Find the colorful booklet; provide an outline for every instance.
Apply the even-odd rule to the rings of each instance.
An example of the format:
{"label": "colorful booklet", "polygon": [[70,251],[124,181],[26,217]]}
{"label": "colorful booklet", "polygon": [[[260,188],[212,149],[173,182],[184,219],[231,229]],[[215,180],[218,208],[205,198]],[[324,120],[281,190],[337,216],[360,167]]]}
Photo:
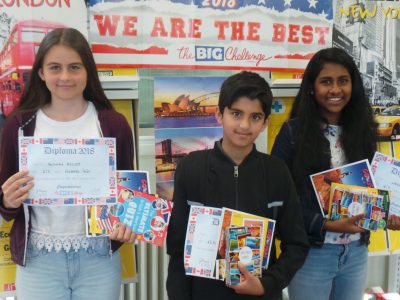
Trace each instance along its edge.
{"label": "colorful booklet", "polygon": [[[253,226],[261,228],[261,236],[262,238],[261,243],[263,247],[261,254],[262,260],[262,266],[265,270],[268,266],[270,253],[272,245],[275,226],[275,220],[269,219],[264,217],[243,212],[227,208],[223,208],[223,217],[218,248],[218,259],[225,259],[226,249],[226,243],[225,232],[227,228],[232,227],[239,227],[244,226],[251,227]],[[223,260],[221,263],[226,263]],[[218,264],[221,262],[216,262]]]}
{"label": "colorful booklet", "polygon": [[376,152],[372,161],[371,166],[372,172],[374,176],[375,181],[378,188],[388,190],[391,192],[391,201],[389,215],[395,215],[400,216],[400,160],[394,158],[378,152]]}
{"label": "colorful booklet", "polygon": [[[108,235],[112,232],[115,225],[119,223],[124,223],[136,233],[136,239],[159,246],[163,246],[172,210],[172,203],[157,196],[139,190],[148,191],[148,176],[147,172],[135,171],[120,171],[118,174],[118,203],[114,205],[106,205],[88,206],[86,219],[87,221],[87,236],[100,236]],[[132,186],[135,188],[128,187]]]}
{"label": "colorful booklet", "polygon": [[331,189],[330,205],[328,217],[332,220],[337,220],[354,216],[363,213],[365,217],[359,221],[358,226],[367,230],[376,231],[379,229],[386,229],[388,219],[388,215],[390,203],[390,195],[388,191],[374,188],[362,188],[362,187],[333,183]]}
{"label": "colorful booklet", "polygon": [[311,175],[310,178],[320,206],[323,215],[327,216],[329,209],[329,203],[331,187],[331,183],[337,183],[365,187],[375,187],[375,183],[372,174],[368,160],[363,160],[335,168]]}
{"label": "colorful booklet", "polygon": [[226,229],[226,283],[232,285],[239,284],[242,280],[243,276],[240,272],[238,265],[239,262],[243,264],[250,273],[257,277],[261,277],[262,271],[262,254],[263,249],[261,241],[262,239],[262,227],[256,226],[247,227],[246,225],[241,227],[230,227]]}

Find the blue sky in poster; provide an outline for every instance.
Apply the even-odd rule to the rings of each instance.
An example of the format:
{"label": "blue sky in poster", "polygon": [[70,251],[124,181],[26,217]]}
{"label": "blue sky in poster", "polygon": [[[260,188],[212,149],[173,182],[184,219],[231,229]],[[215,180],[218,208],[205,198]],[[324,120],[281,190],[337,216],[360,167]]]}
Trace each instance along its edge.
{"label": "blue sky in poster", "polygon": [[178,96],[183,93],[189,93],[193,97],[202,95],[208,93],[219,92],[222,83],[225,78],[223,77],[157,77],[154,81],[154,86],[155,96],[157,99],[157,94],[167,95],[171,94]]}
{"label": "blue sky in poster", "polygon": [[[264,7],[272,9],[281,12],[287,9],[293,9],[298,10],[302,12],[307,12],[315,14],[325,14],[327,19],[332,20],[333,16],[332,0],[232,0],[237,3],[233,9],[237,9],[243,7],[249,6],[251,5]],[[227,9],[219,5],[212,6],[212,3],[218,3],[229,2],[223,0],[219,1],[191,0],[170,0],[174,3],[189,4],[195,3],[194,4],[199,7],[205,7],[206,4],[208,8],[212,8],[222,10]],[[109,2],[124,2],[137,1],[133,0],[90,0],[89,3],[92,7],[98,3]]]}

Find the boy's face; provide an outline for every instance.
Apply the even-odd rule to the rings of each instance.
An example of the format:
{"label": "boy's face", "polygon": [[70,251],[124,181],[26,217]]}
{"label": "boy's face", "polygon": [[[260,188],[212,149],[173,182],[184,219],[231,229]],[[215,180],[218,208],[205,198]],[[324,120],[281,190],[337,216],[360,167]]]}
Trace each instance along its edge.
{"label": "boy's face", "polygon": [[268,118],[266,118],[259,100],[252,100],[247,97],[240,97],[232,104],[231,108],[225,107],[223,114],[219,111],[217,112],[216,117],[218,121],[223,127],[223,149],[228,152],[233,151],[233,152],[242,151],[246,154],[250,152],[253,146],[254,141],[258,136],[266,127],[268,123]]}

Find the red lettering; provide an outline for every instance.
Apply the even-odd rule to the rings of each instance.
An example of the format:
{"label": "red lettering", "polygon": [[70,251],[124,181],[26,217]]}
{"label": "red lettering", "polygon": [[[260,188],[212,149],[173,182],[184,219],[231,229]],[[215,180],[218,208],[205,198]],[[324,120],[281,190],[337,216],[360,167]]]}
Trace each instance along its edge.
{"label": "red lettering", "polygon": [[244,29],[244,22],[231,22],[232,31],[231,36],[231,40],[244,40],[243,27]]}
{"label": "red lettering", "polygon": [[124,21],[124,29],[122,33],[123,35],[130,36],[136,36],[137,34],[137,30],[135,30],[135,25],[137,22],[137,17],[135,16],[125,16],[123,17]]}
{"label": "red lettering", "polygon": [[318,35],[319,33],[318,44],[320,45],[324,45],[326,44],[325,37],[325,33],[326,35],[329,31],[329,27],[317,27],[319,26],[315,27],[315,31]]}
{"label": "red lettering", "polygon": [[24,5],[27,7],[38,7],[43,6],[56,7],[54,6],[62,7],[63,5],[62,6],[63,2],[66,7],[70,7],[70,0],[0,0],[0,7],[14,7],[12,6],[20,7]]}
{"label": "red lettering", "polygon": [[256,22],[249,22],[248,24],[249,30],[248,28],[248,33],[247,40],[257,41],[260,40],[260,35],[259,37],[258,31],[260,27],[260,23]]}
{"label": "red lettering", "polygon": [[162,18],[160,17],[156,17],[154,23],[153,28],[151,33],[151,37],[156,37],[160,36],[163,37],[167,37],[168,34],[166,30],[165,29],[164,23]]}
{"label": "red lettering", "polygon": [[298,31],[299,31],[300,27],[299,25],[291,24],[289,24],[289,33],[288,42],[297,43],[298,43],[299,39],[297,35]]}
{"label": "red lettering", "polygon": [[200,27],[202,24],[202,20],[200,19],[190,19],[189,22],[189,27],[190,25],[188,37],[193,38],[201,38],[201,32],[199,31]]}
{"label": "red lettering", "polygon": [[185,38],[186,36],[185,32],[184,31],[184,20],[181,18],[171,18],[171,37],[178,38]]}
{"label": "red lettering", "polygon": [[[319,45],[326,45],[326,36],[329,31],[329,27],[317,27],[319,26],[314,27],[310,25],[305,25],[289,24],[287,29],[285,24],[275,23],[273,25],[273,32],[272,41],[275,42],[285,42],[285,41],[293,43],[299,43],[300,39],[304,44],[311,44],[317,37]],[[286,34],[288,30],[288,36]]]}
{"label": "red lettering", "polygon": [[47,5],[51,7],[53,7],[57,5],[58,0],[52,0],[54,1],[48,0],[46,0]]}
{"label": "red lettering", "polygon": [[110,36],[115,36],[117,28],[118,23],[121,17],[122,16],[114,15],[94,15],[94,18],[96,22],[99,32],[100,36],[105,36],[107,33],[107,31]]}
{"label": "red lettering", "polygon": [[302,29],[302,41],[304,44],[308,44],[312,43],[313,39],[313,32],[312,34],[313,29],[312,26],[308,25],[304,25]]}
{"label": "red lettering", "polygon": [[273,26],[273,34],[272,41],[275,42],[283,42],[285,38],[286,32],[286,27],[282,24],[274,23]]}
{"label": "red lettering", "polygon": [[214,24],[214,26],[218,28],[218,39],[221,40],[225,40],[225,28],[228,28],[229,26],[229,22],[227,21],[215,21]]}
{"label": "red lettering", "polygon": [[38,7],[43,5],[44,0],[39,0],[39,1],[35,3],[35,0],[32,0],[31,2],[31,6],[34,7]]}
{"label": "red lettering", "polygon": [[[248,23],[241,21],[231,21],[233,22],[225,21],[214,21],[214,25],[218,30],[218,40],[225,40],[226,38],[225,31],[230,29],[231,33],[230,40],[259,40],[260,38],[258,31],[260,27],[260,23],[256,22],[248,22]],[[245,37],[245,31],[247,35]]]}

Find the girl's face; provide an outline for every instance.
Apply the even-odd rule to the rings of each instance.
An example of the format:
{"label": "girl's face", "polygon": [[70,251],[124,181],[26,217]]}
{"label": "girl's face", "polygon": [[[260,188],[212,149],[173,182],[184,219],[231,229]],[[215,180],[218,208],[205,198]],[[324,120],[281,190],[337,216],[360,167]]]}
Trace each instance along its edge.
{"label": "girl's face", "polygon": [[54,45],[45,55],[42,67],[39,71],[40,78],[44,81],[52,96],[52,102],[57,101],[80,101],[84,100],[83,93],[87,83],[87,72],[82,62],[80,55],[73,49],[63,45]]}
{"label": "girl's face", "polygon": [[326,63],[317,77],[314,83],[314,96],[320,108],[321,115],[331,124],[338,124],[340,120],[341,112],[350,100],[352,91],[352,87],[351,76],[345,67],[339,64],[331,63]]}

